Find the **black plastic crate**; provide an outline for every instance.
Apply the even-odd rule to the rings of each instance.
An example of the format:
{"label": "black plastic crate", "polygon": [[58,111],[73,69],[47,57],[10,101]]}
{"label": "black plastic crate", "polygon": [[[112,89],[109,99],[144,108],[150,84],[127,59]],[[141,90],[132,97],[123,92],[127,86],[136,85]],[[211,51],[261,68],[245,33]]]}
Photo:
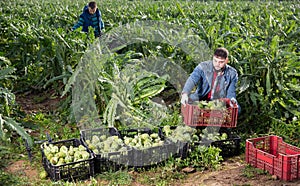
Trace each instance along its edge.
{"label": "black plastic crate", "polygon": [[240,146],[241,138],[237,134],[226,131],[226,133],[228,136],[228,138],[224,140],[220,140],[212,141],[214,140],[201,139],[201,140],[197,142],[193,142],[192,146],[193,146],[192,148],[196,146],[202,145],[207,146],[211,145],[212,146],[220,148],[222,150],[220,154],[223,157],[230,157],[235,156],[240,154]]}
{"label": "black plastic crate", "polygon": [[[92,153],[86,148],[86,150],[89,154],[90,155],[89,159],[58,165],[54,165],[50,163],[50,162],[45,155],[44,150],[44,144],[41,145],[42,158],[42,162],[45,170],[48,174],[51,180],[55,181],[62,180],[68,181],[75,180],[84,180],[94,176],[94,157]],[[52,144],[58,146],[63,146],[63,145],[69,148],[70,146],[77,147],[83,144],[81,142],[79,139],[67,139],[69,140],[65,140],[54,142],[47,142],[45,143],[49,145]]]}
{"label": "black plastic crate", "polygon": [[[91,150],[93,154],[94,152],[95,158],[95,172],[97,173],[101,173],[109,171],[116,171],[120,169],[124,168],[128,166],[129,158],[130,155],[131,157],[131,148],[124,145],[125,149],[123,151],[109,152],[104,152],[106,153],[101,152],[101,148],[97,147],[98,152]],[[95,136],[97,136],[101,141],[100,137],[104,135],[107,137],[116,136],[120,137],[120,135],[116,129],[112,127],[108,128],[104,128],[90,129],[82,130],[80,131],[82,143],[87,147],[88,147],[87,141],[90,140]]]}
{"label": "black plastic crate", "polygon": [[137,149],[133,148],[132,152],[133,156],[129,159],[129,166],[138,168],[141,167],[149,167],[153,165],[156,165],[163,162],[168,159],[173,155],[171,150],[169,149],[172,148],[172,143],[169,141],[168,140],[164,140],[164,144],[161,146],[152,147],[144,149]]}
{"label": "black plastic crate", "polygon": [[185,142],[179,141],[175,143],[175,144],[177,148],[177,153],[173,155],[175,156],[173,157],[179,157],[183,159],[187,157],[188,155],[188,153],[190,148],[190,144],[189,142]]}
{"label": "black plastic crate", "polygon": [[129,137],[133,137],[138,134],[144,134],[146,133],[150,135],[153,134],[158,134],[158,135],[163,142],[163,144],[158,146],[153,146],[148,148],[138,149],[134,147],[132,149],[132,154],[129,159],[129,167],[133,167],[138,168],[142,167],[145,168],[153,166],[163,162],[172,156],[172,148],[174,148],[174,146],[170,140],[164,139],[162,135],[160,134],[158,130],[156,131],[146,128],[139,128],[137,129],[119,130],[120,136],[124,139],[125,136]]}
{"label": "black plastic crate", "polygon": [[187,157],[188,155],[189,150],[190,148],[190,144],[189,142],[185,142],[181,141],[174,142],[167,138],[166,137],[167,142],[168,140],[170,144],[169,150],[170,149],[169,151],[172,157],[177,158],[181,158],[183,159]]}
{"label": "black plastic crate", "polygon": [[[190,147],[190,142],[192,141],[186,142],[188,141],[184,141],[176,140],[177,141],[172,140],[168,137],[166,137],[164,131],[163,132],[163,127],[160,127],[160,131],[165,139],[168,139],[171,143],[172,149],[171,147],[172,156],[176,158],[183,158],[181,159],[187,158]],[[170,129],[173,131],[178,127],[176,126],[170,126]],[[184,126],[187,127],[189,126]]]}

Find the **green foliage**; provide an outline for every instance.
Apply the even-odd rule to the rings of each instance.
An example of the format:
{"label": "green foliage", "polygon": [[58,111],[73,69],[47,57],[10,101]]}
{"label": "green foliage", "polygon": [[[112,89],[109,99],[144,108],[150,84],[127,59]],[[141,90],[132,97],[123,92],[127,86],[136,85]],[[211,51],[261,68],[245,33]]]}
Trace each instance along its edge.
{"label": "green foliage", "polygon": [[11,131],[17,132],[20,136],[24,138],[24,140],[26,140],[31,147],[33,143],[31,136],[30,138],[30,136],[25,130],[22,126],[13,119],[9,117],[1,116],[0,114],[0,128],[1,128],[0,132],[0,136],[1,140],[7,140],[11,141],[12,140],[11,138],[12,134]]}
{"label": "green foliage", "polygon": [[178,158],[177,160],[179,160],[177,162],[180,167],[191,166],[200,169],[200,170],[211,169],[215,170],[219,168],[221,160],[222,161],[223,161],[223,157],[220,155],[221,149],[217,147],[211,146],[195,146],[189,154],[187,158],[186,159],[182,159]]}
{"label": "green foliage", "polygon": [[167,126],[165,125],[171,126],[175,126],[182,125],[183,123],[183,119],[179,109],[175,109],[177,108],[176,104],[173,109],[170,109],[166,117],[162,119],[162,121],[160,125],[161,126]]}
{"label": "green foliage", "polygon": [[253,178],[257,176],[258,175],[267,175],[268,173],[268,172],[261,169],[256,168],[249,165],[246,165],[244,169],[242,175],[247,178]]}
{"label": "green foliage", "polygon": [[108,172],[98,175],[97,178],[100,178],[109,181],[109,184],[107,185],[130,185],[133,179],[131,175],[126,171],[119,171],[115,172]]}
{"label": "green foliage", "polygon": [[[49,182],[49,181],[44,183],[44,184],[42,183],[42,185],[59,186],[57,185],[62,186],[97,186],[99,185],[98,181],[94,178],[90,178],[90,180],[82,180],[84,181],[78,180],[77,182],[65,181],[60,180],[56,182]],[[41,185],[41,183],[37,183],[34,185],[38,186]]]}
{"label": "green foliage", "polygon": [[[132,119],[131,121],[125,122],[126,123],[131,122],[129,123],[136,124],[142,126],[142,122],[146,122],[145,124],[150,120],[155,120],[161,116],[156,116],[153,114],[157,113],[161,115],[165,113],[163,110],[158,108],[157,105],[149,99],[159,94],[163,90],[165,86],[165,82],[164,77],[160,77],[159,75],[140,69],[134,69],[139,64],[135,64],[131,65],[127,65],[126,69],[121,71],[115,66],[115,71],[114,76],[109,79],[102,79],[101,82],[108,82],[112,88],[112,92],[111,99],[107,105],[106,109],[104,113],[104,121],[110,126],[114,126],[115,118],[118,117],[122,117]],[[123,113],[116,113],[118,106],[123,109]],[[126,114],[123,116],[120,114]],[[154,110],[158,109],[158,111]]]}
{"label": "green foliage", "polygon": [[11,152],[9,148],[7,147],[9,146],[3,145],[1,142],[0,144],[0,161],[2,162],[0,168],[0,170],[6,167],[6,162],[4,161],[8,158],[7,157]]}
{"label": "green foliage", "polygon": [[12,74],[14,73],[16,69],[11,66],[11,63],[7,58],[0,56],[0,112],[4,114],[6,116],[10,116],[11,112],[12,112],[13,106],[15,103],[15,96],[9,89],[9,88],[11,85],[10,81],[8,80],[13,79],[17,77]]}
{"label": "green foliage", "polygon": [[171,183],[176,182],[176,184],[183,182],[181,180],[187,177],[187,175],[179,171],[177,171],[173,168],[169,168],[168,165],[163,166],[165,167],[159,168],[154,168],[148,171],[142,172],[138,172],[141,174],[140,175],[137,179],[138,182],[145,185],[154,185],[161,186],[170,185],[174,185]]}
{"label": "green foliage", "polygon": [[[282,119],[287,111],[291,117],[299,117],[299,73],[299,67],[297,63],[299,56],[299,6],[296,2],[218,2],[178,1],[175,7],[172,1],[129,1],[118,0],[102,2],[100,7],[106,27],[105,33],[120,25],[140,20],[163,20],[169,23],[173,23],[187,29],[192,28],[195,34],[205,41],[211,49],[221,46],[227,47],[230,52],[230,64],[239,71],[239,79],[237,97],[243,112],[239,115],[238,127],[241,132],[249,131],[253,132],[266,133],[272,122],[271,118]],[[92,34],[84,34],[77,30],[70,33],[70,28],[74,25],[86,2],[78,1],[52,1],[51,3],[43,1],[36,2],[33,0],[24,5],[23,1],[10,2],[5,0],[0,3],[1,7],[16,7],[12,9],[2,8],[1,30],[0,49],[3,55],[13,62],[13,66],[18,69],[16,74],[20,76],[17,86],[20,90],[34,87],[41,90],[50,86],[56,87],[57,92],[61,92],[61,86],[66,84],[86,49],[94,40]],[[139,44],[133,44],[120,52],[122,58],[127,51],[131,50],[144,56],[163,57],[170,59],[180,64],[189,74],[199,61],[195,61],[177,46],[170,46],[166,44],[157,42]],[[102,91],[110,86],[104,83],[100,89],[96,89],[97,101],[101,114],[111,98],[109,91]],[[108,65],[107,72],[112,69],[113,65]],[[37,13],[40,17],[36,18]]]}
{"label": "green foliage", "polygon": [[0,57],[0,79],[1,83],[0,88],[0,141],[11,140],[12,132],[16,132],[22,137],[26,140],[27,140],[29,145],[32,145],[32,141],[31,137],[27,134],[24,128],[17,122],[16,122],[12,116],[14,114],[13,111],[15,100],[15,95],[8,89],[7,85],[8,79],[16,77],[11,74],[13,74],[15,70],[13,67],[9,66],[10,65],[10,61],[4,57]]}
{"label": "green foliage", "polygon": [[280,119],[274,119],[272,123],[272,126],[269,132],[269,133],[283,137],[284,141],[295,146],[300,147],[300,138],[298,134],[299,134],[300,130],[300,121],[297,117],[293,117],[291,120],[284,118]]}
{"label": "green foliage", "polygon": [[21,185],[22,182],[18,177],[8,173],[4,172],[1,169],[0,171],[0,185]]}
{"label": "green foliage", "polygon": [[[64,3],[58,2],[38,2],[30,1],[24,8],[23,2],[19,1],[12,4],[5,2],[1,2],[1,6],[14,7],[14,9],[3,11],[3,18],[1,22],[1,37],[0,42],[6,44],[0,45],[0,49],[9,60],[13,61],[13,66],[18,69],[16,74],[20,76],[18,86],[19,90],[25,90],[32,86],[40,90],[50,85],[54,82],[66,83],[69,76],[82,55],[87,46],[90,42],[88,38],[95,39],[88,34],[85,34],[78,31],[70,32],[70,29],[75,22],[76,15]],[[80,5],[71,3],[71,8],[78,9]],[[48,10],[54,16],[48,16]],[[39,18],[35,18],[38,13]]]}
{"label": "green foliage", "polygon": [[[273,133],[284,137],[285,141],[295,145],[299,145],[299,99],[300,95],[299,78],[299,41],[300,35],[299,24],[300,10],[298,2],[238,2],[224,1],[220,2],[184,1],[177,1],[175,7],[173,1],[133,1],[115,0],[113,1],[103,1],[99,7],[102,13],[107,33],[120,25],[137,21],[151,20],[164,21],[171,24],[175,24],[185,29],[192,28],[194,33],[207,43],[211,50],[220,46],[228,48],[230,52],[230,64],[236,68],[239,74],[239,80],[237,90],[237,98],[242,109],[238,122],[237,128],[243,135],[243,139],[252,136]],[[1,12],[0,23],[0,61],[1,65],[0,76],[0,109],[1,117],[0,135],[9,139],[15,131],[25,139],[29,139],[16,113],[14,92],[21,92],[27,90],[44,90],[51,87],[60,95],[65,85],[65,91],[63,95],[68,97],[69,105],[72,99],[69,93],[81,69],[75,70],[87,48],[95,41],[91,29],[88,34],[82,33],[79,29],[71,33],[70,29],[77,20],[86,2],[69,0],[63,1],[54,0],[50,2],[31,0],[27,2],[17,0],[15,1],[0,1]],[[122,70],[128,65],[147,57],[157,58],[161,57],[166,58],[179,65],[189,74],[200,61],[194,59],[186,53],[180,47],[158,42],[133,43],[118,51],[104,64],[98,64],[97,69],[101,69],[95,91],[90,95],[97,104],[96,110],[107,125],[120,125],[119,121],[118,108],[127,108],[125,115],[120,119],[129,118],[127,122],[137,126],[152,123],[158,124],[158,118],[165,118],[161,125],[176,125],[182,119],[177,112],[180,105],[175,105],[172,111],[159,108],[150,98],[160,95],[170,86],[168,77],[162,77],[154,73],[145,73],[137,70],[130,73]],[[40,123],[42,128],[35,126],[40,134],[37,138],[46,139],[44,132],[48,130],[53,138],[60,139],[78,136],[78,130],[72,125],[59,125],[63,120],[46,118],[38,113],[35,118],[31,118],[25,124]],[[179,160],[182,164],[205,167],[210,164],[218,165],[217,160],[212,158],[218,156],[218,150],[197,149],[198,154],[194,153],[190,158],[185,161]],[[87,83],[85,89],[95,81],[88,79],[90,74],[86,74]],[[88,104],[85,99],[85,95],[81,95],[82,105]],[[208,152],[207,158],[201,151]],[[143,91],[136,91],[144,87]],[[158,184],[164,185],[163,181]],[[158,86],[149,87],[154,84]]]}

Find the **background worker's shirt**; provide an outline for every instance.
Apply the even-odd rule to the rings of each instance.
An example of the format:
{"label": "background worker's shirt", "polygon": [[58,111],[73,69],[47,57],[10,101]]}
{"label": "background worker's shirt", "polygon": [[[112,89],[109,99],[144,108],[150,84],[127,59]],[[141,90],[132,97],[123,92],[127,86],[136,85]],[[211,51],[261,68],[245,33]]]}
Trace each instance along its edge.
{"label": "background worker's shirt", "polygon": [[94,30],[95,37],[96,37],[100,36],[102,28],[103,30],[104,28],[104,23],[103,23],[100,10],[97,8],[96,12],[94,14],[90,14],[88,8],[88,6],[85,6],[83,10],[83,13],[80,15],[79,20],[73,27],[72,30],[74,30],[82,26],[82,31],[84,32],[88,32],[88,27],[90,26],[95,29]]}

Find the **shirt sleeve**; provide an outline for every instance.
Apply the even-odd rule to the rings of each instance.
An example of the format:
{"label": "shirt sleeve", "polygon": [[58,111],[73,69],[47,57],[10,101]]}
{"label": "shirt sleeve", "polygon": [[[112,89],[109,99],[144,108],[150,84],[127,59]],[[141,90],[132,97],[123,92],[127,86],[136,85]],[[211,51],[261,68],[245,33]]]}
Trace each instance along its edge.
{"label": "shirt sleeve", "polygon": [[182,93],[185,93],[190,94],[192,90],[201,80],[201,74],[203,73],[200,67],[198,66],[197,66],[187,80],[184,86]]}
{"label": "shirt sleeve", "polygon": [[72,28],[72,30],[75,30],[81,26],[83,26],[84,22],[84,18],[83,20],[82,16],[80,16],[79,20]]}
{"label": "shirt sleeve", "polygon": [[100,10],[99,9],[99,13],[100,17],[99,15],[100,28],[101,30],[104,29],[104,23],[102,19],[102,15]]}
{"label": "shirt sleeve", "polygon": [[232,79],[227,90],[227,96],[225,97],[232,99],[230,98],[235,98],[236,100],[236,88],[238,80],[238,75],[236,72]]}

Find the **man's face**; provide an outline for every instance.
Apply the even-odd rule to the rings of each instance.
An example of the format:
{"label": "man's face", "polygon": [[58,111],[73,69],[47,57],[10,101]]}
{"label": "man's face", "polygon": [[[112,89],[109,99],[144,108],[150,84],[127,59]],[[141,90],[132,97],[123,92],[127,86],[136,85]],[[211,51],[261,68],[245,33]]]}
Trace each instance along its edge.
{"label": "man's face", "polygon": [[97,7],[96,6],[93,10],[91,7],[88,7],[89,12],[90,14],[94,14],[96,11]]}
{"label": "man's face", "polygon": [[213,65],[214,67],[217,71],[223,69],[228,62],[228,58],[224,58],[217,56],[214,55],[213,58]]}

